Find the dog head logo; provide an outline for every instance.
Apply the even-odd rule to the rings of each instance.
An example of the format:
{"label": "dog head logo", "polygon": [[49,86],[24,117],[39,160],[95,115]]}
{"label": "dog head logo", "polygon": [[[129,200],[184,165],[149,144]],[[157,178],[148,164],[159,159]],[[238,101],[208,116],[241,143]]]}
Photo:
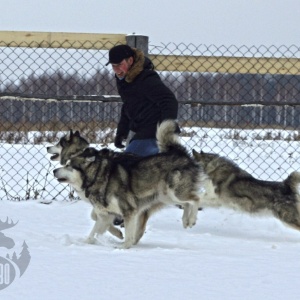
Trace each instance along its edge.
{"label": "dog head logo", "polygon": [[0,290],[1,290],[7,287],[14,281],[16,277],[21,277],[24,273],[28,266],[31,258],[26,242],[24,241],[22,246],[22,250],[17,252],[19,253],[18,256],[14,248],[16,245],[14,239],[9,236],[6,232],[7,229],[10,229],[17,225],[18,222],[9,221],[8,218],[3,222],[0,218],[0,250],[8,251],[5,256],[1,256],[2,252],[0,252]]}

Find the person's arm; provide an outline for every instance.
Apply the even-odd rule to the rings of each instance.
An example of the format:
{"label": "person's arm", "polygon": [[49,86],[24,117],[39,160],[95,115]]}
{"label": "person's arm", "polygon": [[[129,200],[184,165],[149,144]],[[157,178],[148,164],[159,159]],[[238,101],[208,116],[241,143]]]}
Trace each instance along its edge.
{"label": "person's arm", "polygon": [[129,120],[126,115],[124,111],[124,104],[121,109],[121,114],[119,122],[117,128],[116,136],[114,142],[115,146],[118,148],[122,148],[126,147],[121,143],[127,138],[129,131]]}

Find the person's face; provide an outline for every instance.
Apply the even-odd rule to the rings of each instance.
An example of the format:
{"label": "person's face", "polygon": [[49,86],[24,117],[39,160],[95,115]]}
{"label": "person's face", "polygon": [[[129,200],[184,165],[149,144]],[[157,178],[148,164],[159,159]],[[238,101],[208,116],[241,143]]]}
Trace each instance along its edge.
{"label": "person's face", "polygon": [[130,57],[130,58],[122,60],[119,64],[112,64],[112,66],[113,70],[118,78],[121,79],[125,77],[132,65],[133,61],[133,57]]}

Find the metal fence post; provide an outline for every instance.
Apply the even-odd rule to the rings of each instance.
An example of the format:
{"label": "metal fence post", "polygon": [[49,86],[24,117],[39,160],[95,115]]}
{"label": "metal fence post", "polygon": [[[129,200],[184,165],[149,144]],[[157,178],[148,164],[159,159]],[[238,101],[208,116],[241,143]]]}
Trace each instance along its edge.
{"label": "metal fence post", "polygon": [[144,55],[148,56],[148,50],[149,38],[148,36],[138,35],[129,35],[127,36],[126,37],[127,46],[128,45],[131,47],[137,48],[143,51]]}

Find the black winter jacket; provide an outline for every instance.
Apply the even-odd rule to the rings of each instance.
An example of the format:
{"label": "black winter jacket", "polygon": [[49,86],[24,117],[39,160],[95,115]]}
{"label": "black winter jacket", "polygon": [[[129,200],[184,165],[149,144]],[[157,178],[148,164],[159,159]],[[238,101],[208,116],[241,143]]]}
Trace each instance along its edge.
{"label": "black winter jacket", "polygon": [[178,111],[178,103],[173,93],[164,85],[159,76],[153,69],[153,65],[151,61],[145,57],[142,51],[135,49],[135,57],[134,64],[128,72],[125,78],[121,80],[116,77],[117,88],[123,102],[120,119],[118,124],[117,135],[125,139],[127,137],[130,130],[136,133],[135,134],[132,139],[142,139],[155,138],[156,134],[157,125],[164,120],[169,119],[176,119]]}

